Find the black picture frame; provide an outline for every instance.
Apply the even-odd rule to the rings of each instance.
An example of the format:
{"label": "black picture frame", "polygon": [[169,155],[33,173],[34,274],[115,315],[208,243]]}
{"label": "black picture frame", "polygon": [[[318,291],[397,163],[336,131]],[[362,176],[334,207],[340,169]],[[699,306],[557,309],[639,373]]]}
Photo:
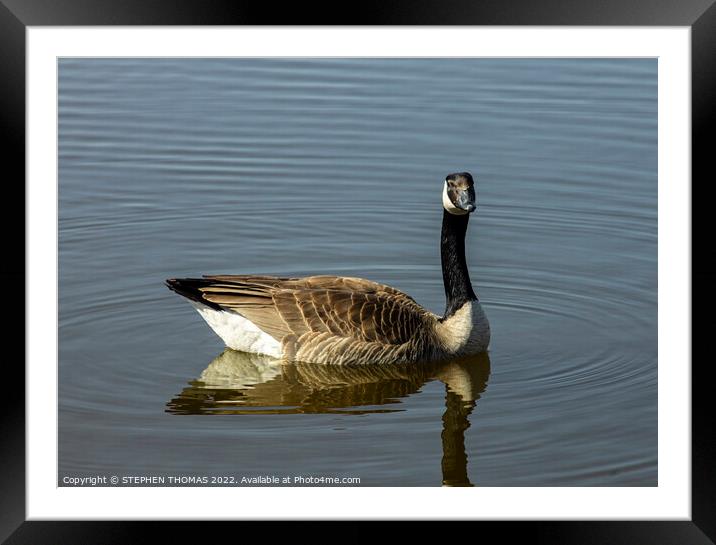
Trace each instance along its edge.
{"label": "black picture frame", "polygon": [[[590,522],[535,521],[518,523],[480,522],[485,531],[494,531],[509,542],[522,536],[532,543],[595,543],[706,544],[716,542],[716,439],[710,402],[709,360],[694,350],[704,344],[694,342],[697,332],[703,336],[716,320],[710,309],[714,296],[707,283],[716,276],[716,252],[703,244],[711,231],[699,208],[711,205],[704,190],[713,172],[709,133],[714,131],[716,84],[716,5],[713,0],[601,0],[544,0],[540,2],[505,0],[464,0],[362,1],[350,10],[298,3],[277,8],[267,3],[221,0],[202,2],[194,0],[130,0],[119,2],[108,0],[0,0],[0,112],[5,139],[3,201],[6,205],[0,217],[3,253],[0,270],[6,308],[25,309],[25,293],[33,287],[25,284],[25,238],[19,234],[25,224],[25,31],[28,26],[138,25],[316,25],[531,25],[618,26],[687,26],[691,28],[692,92],[692,180],[701,182],[692,184],[692,292],[699,294],[692,301],[692,521]],[[160,526],[162,542],[190,540],[191,534],[186,522],[25,522],[25,372],[20,362],[25,360],[24,321],[14,309],[15,320],[3,327],[5,388],[2,395],[0,457],[0,539],[7,543],[140,543],[148,541],[148,530]],[[686,360],[667,365],[690,365]]]}

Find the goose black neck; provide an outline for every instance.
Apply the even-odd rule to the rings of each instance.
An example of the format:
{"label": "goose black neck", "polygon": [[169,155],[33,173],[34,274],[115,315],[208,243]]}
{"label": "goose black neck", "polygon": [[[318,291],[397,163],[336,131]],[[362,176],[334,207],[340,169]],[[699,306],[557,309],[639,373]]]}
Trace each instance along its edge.
{"label": "goose black neck", "polygon": [[441,257],[443,278],[447,303],[444,318],[451,316],[467,302],[478,300],[472,288],[467,267],[465,255],[465,237],[468,223],[469,215],[454,215],[444,209],[441,238]]}

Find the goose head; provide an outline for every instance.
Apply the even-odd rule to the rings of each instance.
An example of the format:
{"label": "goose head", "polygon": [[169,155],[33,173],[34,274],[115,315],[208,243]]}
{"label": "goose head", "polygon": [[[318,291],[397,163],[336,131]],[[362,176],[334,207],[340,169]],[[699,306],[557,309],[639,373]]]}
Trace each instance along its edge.
{"label": "goose head", "polygon": [[455,215],[464,215],[473,212],[476,208],[476,197],[474,180],[471,174],[467,172],[449,174],[445,179],[442,197],[443,206],[448,213]]}

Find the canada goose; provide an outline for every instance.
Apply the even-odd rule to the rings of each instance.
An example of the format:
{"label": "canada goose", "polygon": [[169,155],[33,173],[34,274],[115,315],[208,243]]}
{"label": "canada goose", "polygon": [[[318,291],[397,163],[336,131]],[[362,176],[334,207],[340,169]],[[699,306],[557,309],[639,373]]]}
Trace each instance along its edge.
{"label": "canada goose", "polygon": [[300,278],[242,275],[222,275],[166,280],[167,287],[188,299],[229,348],[295,361],[338,364],[386,364],[441,360],[483,352],[487,349],[490,337],[489,323],[471,285],[466,263],[464,241],[470,213],[476,209],[474,181],[469,172],[449,174],[444,181],[442,194],[443,214],[441,241],[441,257],[444,286],[447,301],[444,316],[439,316],[425,309],[404,293],[391,287],[360,278],[328,276],[313,276]]}

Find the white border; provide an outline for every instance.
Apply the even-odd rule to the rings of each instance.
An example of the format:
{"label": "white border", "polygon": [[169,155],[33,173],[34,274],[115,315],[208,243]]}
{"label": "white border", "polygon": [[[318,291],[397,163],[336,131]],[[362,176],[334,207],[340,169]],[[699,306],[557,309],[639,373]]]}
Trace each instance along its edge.
{"label": "white border", "polygon": [[[27,33],[27,275],[27,519],[150,519],[331,518],[620,519],[657,519],[690,520],[690,278],[690,28],[469,27],[91,27],[73,28],[29,27]],[[536,488],[518,487],[458,489],[438,488],[214,488],[206,492],[191,488],[57,488],[57,285],[46,280],[57,272],[57,110],[56,65],[59,56],[355,56],[606,57],[658,57],[659,145],[658,217],[659,283],[658,488]],[[201,493],[210,494],[211,501],[195,501]]]}

